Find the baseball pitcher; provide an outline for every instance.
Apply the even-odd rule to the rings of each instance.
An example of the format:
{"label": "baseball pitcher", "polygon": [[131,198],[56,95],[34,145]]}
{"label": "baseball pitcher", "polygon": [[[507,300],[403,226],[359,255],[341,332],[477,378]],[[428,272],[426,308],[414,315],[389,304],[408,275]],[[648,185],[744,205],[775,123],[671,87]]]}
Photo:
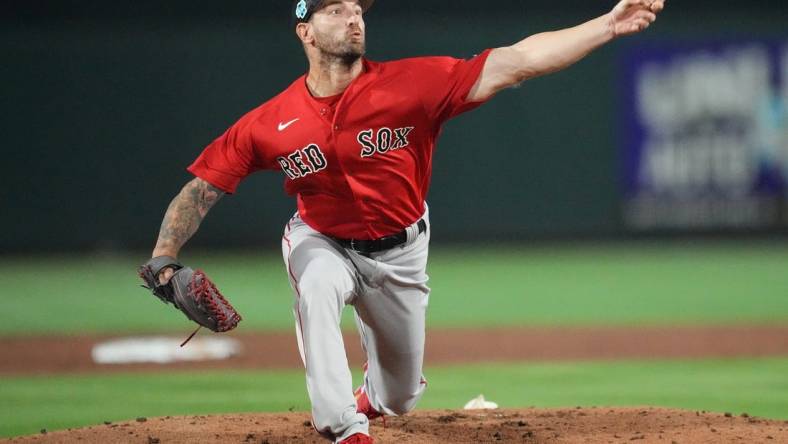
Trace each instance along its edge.
{"label": "baseball pitcher", "polygon": [[[174,199],[167,210],[151,260],[140,271],[148,287],[164,300],[175,304],[193,320],[218,332],[233,328],[241,318],[202,272],[193,272],[176,261],[181,247],[195,233],[206,214],[226,194],[232,194],[242,179],[259,170],[279,170],[283,174],[285,191],[296,198],[297,210],[284,229],[281,251],[294,295],[294,313],[298,346],[306,371],[307,390],[312,404],[313,425],[320,434],[337,443],[371,443],[368,420],[384,415],[402,415],[413,409],[428,385],[422,374],[425,334],[425,316],[429,295],[426,268],[431,227],[426,202],[436,141],[446,120],[482,105],[500,91],[539,76],[564,69],[612,39],[646,30],[663,8],[665,0],[622,0],[608,13],[572,28],[533,35],[512,45],[486,50],[468,60],[445,57],[424,57],[382,62],[365,59],[365,14],[374,0],[296,0],[291,9],[294,30],[308,59],[308,71],[278,95],[248,113],[204,149],[188,169],[195,176]],[[353,306],[367,360],[363,384],[354,391],[340,328],[340,316],[346,305]]]}

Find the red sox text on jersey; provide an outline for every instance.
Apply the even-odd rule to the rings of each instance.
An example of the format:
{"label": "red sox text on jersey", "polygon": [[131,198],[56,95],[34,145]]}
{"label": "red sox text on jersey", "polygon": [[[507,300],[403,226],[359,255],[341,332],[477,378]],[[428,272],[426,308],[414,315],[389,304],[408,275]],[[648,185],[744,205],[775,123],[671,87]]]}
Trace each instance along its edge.
{"label": "red sox text on jersey", "polygon": [[[360,153],[361,157],[369,157],[377,153],[384,154],[389,151],[407,147],[409,143],[406,136],[415,128],[411,126],[392,130],[385,127],[376,131],[371,129],[360,132],[357,137],[358,143],[363,147]],[[327,165],[327,160],[317,144],[311,144],[306,147],[284,156],[280,156],[276,159],[285,174],[291,179],[297,179],[325,169]]]}

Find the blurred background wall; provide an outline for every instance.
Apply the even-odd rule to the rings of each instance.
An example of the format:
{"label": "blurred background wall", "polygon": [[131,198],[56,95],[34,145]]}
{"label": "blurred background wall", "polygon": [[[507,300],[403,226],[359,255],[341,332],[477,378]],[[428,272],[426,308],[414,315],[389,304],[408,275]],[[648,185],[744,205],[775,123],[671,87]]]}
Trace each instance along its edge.
{"label": "blurred background wall", "polygon": [[[570,69],[505,92],[480,109],[449,122],[439,143],[430,198],[436,241],[617,238],[657,234],[785,234],[788,230],[788,207],[785,200],[788,163],[788,6],[784,1],[716,2],[673,2],[650,32],[609,45]],[[151,249],[166,205],[190,177],[185,168],[205,146],[244,113],[272,97],[305,71],[307,65],[289,24],[289,0],[203,2],[39,1],[5,3],[0,12],[0,118],[2,161],[0,252]],[[486,48],[507,45],[533,33],[569,26],[608,11],[613,2],[563,1],[453,1],[379,0],[367,17],[369,58],[383,60],[422,55],[472,56]],[[264,172],[246,179],[236,196],[225,198],[212,212],[191,244],[206,247],[266,247],[278,244],[283,225],[295,209],[295,201],[282,193],[282,173]]]}

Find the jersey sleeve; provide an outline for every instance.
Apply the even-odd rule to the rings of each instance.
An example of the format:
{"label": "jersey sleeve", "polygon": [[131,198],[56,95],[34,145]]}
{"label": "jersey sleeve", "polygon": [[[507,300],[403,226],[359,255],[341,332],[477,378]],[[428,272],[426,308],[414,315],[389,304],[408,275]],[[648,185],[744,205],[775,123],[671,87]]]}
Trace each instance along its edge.
{"label": "jersey sleeve", "polygon": [[187,169],[188,171],[219,189],[229,194],[234,193],[238,185],[245,177],[262,168],[257,159],[254,140],[252,134],[252,130],[255,119],[254,112],[246,115],[233,125],[223,134],[206,147],[198,157]]}
{"label": "jersey sleeve", "polygon": [[491,50],[489,49],[472,58],[467,60],[448,57],[429,57],[414,59],[410,72],[414,83],[430,118],[443,122],[462,113],[469,111],[481,105],[483,101],[474,102],[468,101],[467,97],[480,75]]}

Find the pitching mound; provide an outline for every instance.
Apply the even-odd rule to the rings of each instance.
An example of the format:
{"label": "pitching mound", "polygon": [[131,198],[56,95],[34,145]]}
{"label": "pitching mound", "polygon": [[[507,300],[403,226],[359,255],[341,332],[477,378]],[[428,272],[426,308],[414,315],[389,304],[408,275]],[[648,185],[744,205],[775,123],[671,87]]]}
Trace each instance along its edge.
{"label": "pitching mound", "polygon": [[[473,411],[418,411],[404,417],[387,418],[385,429],[380,419],[374,421],[371,431],[377,443],[484,443],[507,442],[542,443],[605,443],[768,443],[788,442],[788,422],[766,420],[743,415],[720,414],[652,408],[611,409],[607,408],[579,408],[555,410],[534,409]],[[154,418],[61,431],[16,438],[9,442],[96,443],[120,442],[141,443],[312,443],[321,444],[328,443],[314,432],[307,413],[251,414]]]}

